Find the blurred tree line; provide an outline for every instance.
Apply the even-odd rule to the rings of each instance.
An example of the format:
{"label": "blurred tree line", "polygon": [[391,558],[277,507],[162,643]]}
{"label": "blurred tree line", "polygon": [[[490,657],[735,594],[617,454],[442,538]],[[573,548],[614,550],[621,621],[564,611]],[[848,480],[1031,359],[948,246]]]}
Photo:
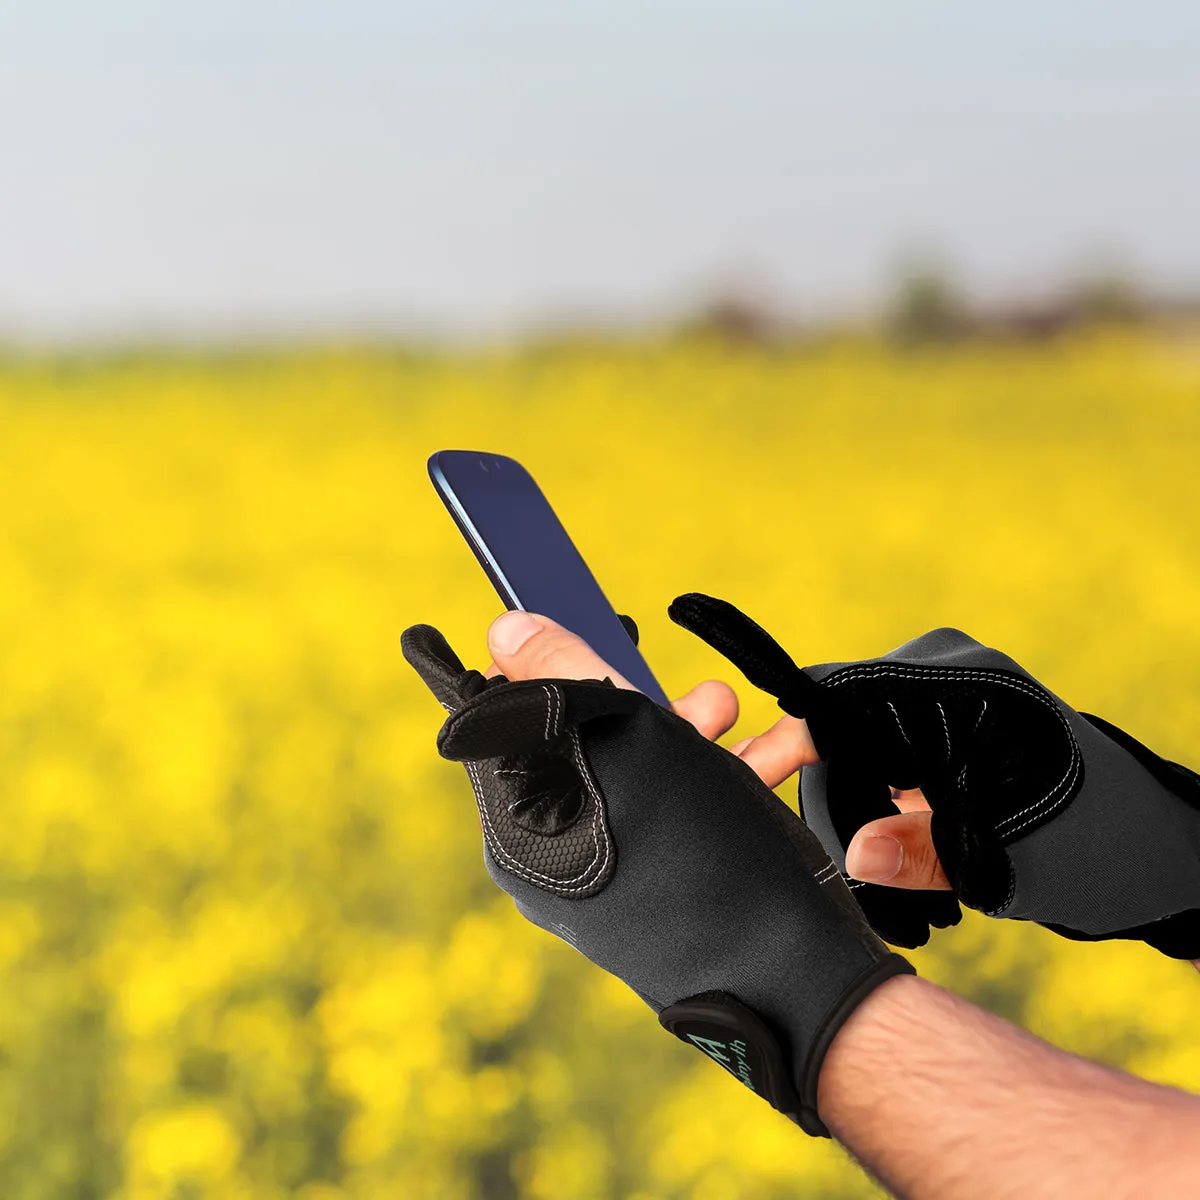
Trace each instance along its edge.
{"label": "blurred tree line", "polygon": [[1200,297],[1159,297],[1140,284],[1131,270],[1111,265],[1086,271],[1038,295],[987,303],[973,300],[954,268],[937,254],[925,253],[907,259],[896,273],[886,300],[877,313],[858,319],[796,320],[753,288],[735,287],[717,293],[677,325],[678,335],[709,337],[732,344],[785,345],[850,333],[880,335],[900,347],[941,345],[972,340],[1042,341],[1088,327],[1141,327],[1182,323],[1192,327],[1200,325]]}

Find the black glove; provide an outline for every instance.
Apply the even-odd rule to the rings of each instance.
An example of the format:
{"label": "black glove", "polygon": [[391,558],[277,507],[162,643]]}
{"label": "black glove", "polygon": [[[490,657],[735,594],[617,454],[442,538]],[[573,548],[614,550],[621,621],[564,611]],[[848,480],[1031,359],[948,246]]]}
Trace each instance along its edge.
{"label": "black glove", "polygon": [[992,916],[1035,921],[1071,939],[1141,939],[1171,957],[1200,959],[1200,775],[1164,759],[1103,719],[1071,709],[1011,659],[952,628],[936,629],[872,660],[828,663],[800,669],[770,636],[731,604],[695,593],[676,599],[669,615],[730,658],[752,682],[777,697],[783,710],[806,720],[822,762],[801,770],[800,799],[806,821],[844,872],[846,846],[868,821],[895,814],[890,788],[921,788],[932,810],[931,838],[954,891],[916,891],[865,883],[850,885],[872,926],[892,944],[914,948],[928,941],[929,927],[955,924],[961,917],[958,901]]}
{"label": "black glove", "polygon": [[[402,633],[403,654],[449,713],[436,738],[439,754],[465,764],[478,804],[488,872],[529,920],[559,937],[634,988],[668,1030],[707,1054],[811,1134],[829,1136],[816,1111],[818,1076],[826,1049],[847,1017],[869,992],[892,975],[914,972],[908,961],[889,951],[869,928],[834,864],[800,819],[766,787],[750,766],[642,693],[617,687],[609,680],[538,679],[514,682],[465,669],[438,629],[419,623]],[[637,627],[623,617],[635,642]]]}

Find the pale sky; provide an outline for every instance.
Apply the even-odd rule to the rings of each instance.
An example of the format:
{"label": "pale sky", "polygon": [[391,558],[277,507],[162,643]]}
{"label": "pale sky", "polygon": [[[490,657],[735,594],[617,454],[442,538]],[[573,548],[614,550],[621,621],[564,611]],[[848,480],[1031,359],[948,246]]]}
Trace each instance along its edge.
{"label": "pale sky", "polygon": [[46,337],[381,327],[477,336],[585,315],[633,318],[667,314],[732,281],[758,284],[803,315],[877,300],[899,251],[921,242],[941,247],[981,297],[1029,291],[1103,254],[1123,259],[1149,284],[1174,291],[1200,283],[1200,2],[1068,3],[1063,0],[835,0],[818,6],[793,0],[602,0],[295,0],[291,1],[39,0],[0,7],[0,333]]}

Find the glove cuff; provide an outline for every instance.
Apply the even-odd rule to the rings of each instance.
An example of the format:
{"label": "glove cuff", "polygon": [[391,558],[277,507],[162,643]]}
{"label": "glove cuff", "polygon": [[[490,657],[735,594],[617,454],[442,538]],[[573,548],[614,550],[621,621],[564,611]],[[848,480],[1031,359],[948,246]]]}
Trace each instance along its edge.
{"label": "glove cuff", "polygon": [[872,991],[888,979],[901,974],[916,975],[916,970],[909,961],[899,954],[891,953],[886,957],[874,963],[851,983],[818,1029],[809,1050],[801,1075],[801,1115],[810,1117],[811,1126],[802,1119],[799,1123],[805,1131],[816,1136],[830,1137],[829,1132],[817,1113],[817,1092],[819,1076],[826,1054],[836,1035],[853,1012]]}
{"label": "glove cuff", "polygon": [[894,952],[875,962],[853,979],[818,1027],[806,1050],[795,1045],[789,1055],[788,1038],[775,1030],[759,1014],[729,993],[718,991],[702,993],[668,1006],[659,1013],[659,1024],[686,1043],[698,1048],[813,1137],[831,1137],[816,1108],[819,1074],[830,1044],[852,1012],[881,983],[898,974],[917,974],[910,962]]}

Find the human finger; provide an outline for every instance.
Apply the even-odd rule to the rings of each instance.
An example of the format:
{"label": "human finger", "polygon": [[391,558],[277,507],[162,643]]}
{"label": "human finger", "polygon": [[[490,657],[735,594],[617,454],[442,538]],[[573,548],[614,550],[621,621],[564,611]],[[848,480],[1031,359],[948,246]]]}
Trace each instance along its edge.
{"label": "human finger", "polygon": [[892,788],[892,799],[898,810],[902,812],[921,811],[927,811],[931,808],[920,788],[906,789]]}
{"label": "human finger", "polygon": [[806,722],[800,718],[785,714],[767,730],[752,738],[743,740],[730,750],[750,765],[769,787],[773,788],[793,774],[802,766],[816,763],[819,758]]}
{"label": "human finger", "polygon": [[736,723],[739,713],[739,702],[735,691],[730,685],[722,681],[713,679],[701,682],[681,697],[672,702],[672,710],[692,724],[707,738],[714,740],[727,732]]}
{"label": "human finger", "polygon": [[923,890],[951,890],[951,885],[939,860],[930,835],[931,812],[925,811],[910,811],[868,822],[858,830],[847,849],[846,869],[851,878],[894,887]]}
{"label": "human finger", "polygon": [[[616,686],[632,690],[639,690],[607,663],[581,638],[544,615],[514,610],[500,615],[489,628],[487,638],[494,659],[484,673],[487,679],[502,674],[510,680],[550,677],[584,679],[610,677]],[[736,692],[727,684],[717,679],[698,684],[672,704],[672,711],[685,719],[711,740],[728,731],[738,719],[739,707]]]}

